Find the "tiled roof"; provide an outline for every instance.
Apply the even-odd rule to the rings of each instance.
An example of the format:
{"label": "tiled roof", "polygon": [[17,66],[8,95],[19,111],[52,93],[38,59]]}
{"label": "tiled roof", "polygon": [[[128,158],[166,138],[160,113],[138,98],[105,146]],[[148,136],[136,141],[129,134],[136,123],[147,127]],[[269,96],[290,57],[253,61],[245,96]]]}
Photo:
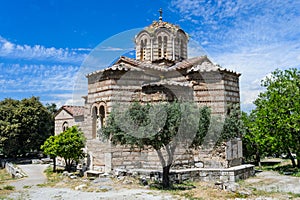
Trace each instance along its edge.
{"label": "tiled roof", "polygon": [[142,85],[142,87],[151,86],[162,86],[160,85],[164,86],[163,85],[175,86],[188,87],[192,87],[192,84],[187,82],[181,82],[166,80],[161,80],[163,81],[153,82],[147,83]]}
{"label": "tiled roof", "polygon": [[187,59],[180,62],[176,62],[176,63],[170,66],[161,65],[158,63],[154,63],[147,61],[139,61],[132,58],[121,56],[113,65],[107,68],[102,70],[96,71],[87,75],[87,77],[91,75],[101,73],[108,70],[117,71],[115,70],[121,71],[138,70],[136,71],[145,70],[155,70],[163,72],[176,71],[176,70],[187,69],[187,72],[196,72],[194,71],[202,72],[217,71],[221,71],[233,73],[240,75],[240,74],[233,71],[222,68],[219,66],[212,63],[207,57],[208,56],[200,56]]}
{"label": "tiled roof", "polygon": [[82,106],[72,106],[64,105],[66,106],[62,106],[62,107],[59,111],[62,109],[66,111],[73,116],[79,116],[84,115],[84,107]]}

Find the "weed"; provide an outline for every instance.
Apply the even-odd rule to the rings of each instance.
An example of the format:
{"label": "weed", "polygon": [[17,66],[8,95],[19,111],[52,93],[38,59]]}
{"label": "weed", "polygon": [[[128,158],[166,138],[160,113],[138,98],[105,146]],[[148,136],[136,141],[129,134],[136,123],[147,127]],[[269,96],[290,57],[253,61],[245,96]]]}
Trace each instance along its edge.
{"label": "weed", "polygon": [[15,188],[15,187],[10,185],[7,185],[3,186],[3,189],[6,190],[14,190]]}

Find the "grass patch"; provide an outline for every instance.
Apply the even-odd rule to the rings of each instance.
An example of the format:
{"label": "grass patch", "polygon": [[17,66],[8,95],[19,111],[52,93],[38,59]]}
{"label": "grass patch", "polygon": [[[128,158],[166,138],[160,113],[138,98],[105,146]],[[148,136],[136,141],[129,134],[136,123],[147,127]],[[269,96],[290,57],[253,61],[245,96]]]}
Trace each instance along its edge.
{"label": "grass patch", "polygon": [[194,200],[213,199],[233,199],[235,198],[235,194],[230,192],[224,191],[216,188],[213,183],[203,182],[184,182],[184,187],[188,189],[184,190],[181,190],[182,188],[181,183],[179,186],[180,190],[176,190],[171,191],[171,194],[190,200]]}
{"label": "grass patch", "polygon": [[4,190],[14,190],[15,188],[15,187],[10,185],[6,185],[1,188]]}
{"label": "grass patch", "polygon": [[150,188],[153,189],[168,193],[180,199],[196,200],[213,199],[234,199],[236,198],[236,194],[218,189],[215,187],[213,183],[203,182],[197,182],[187,181],[180,184],[173,184],[171,188],[167,189],[163,189],[161,184],[157,183],[154,183],[150,184]]}
{"label": "grass patch", "polygon": [[7,196],[8,195],[15,189],[14,186],[12,186],[8,185],[11,180],[13,180],[12,176],[5,170],[7,169],[0,169],[0,199],[7,199],[6,195]]}
{"label": "grass patch", "polygon": [[297,177],[300,177],[300,169],[298,168],[294,168],[292,165],[290,160],[285,159],[281,159],[281,162],[276,164],[264,164],[263,162],[261,167],[257,167],[255,168],[259,170],[270,171],[275,171],[283,175],[289,175]]}
{"label": "grass patch", "polygon": [[272,170],[277,171],[281,174],[288,175],[297,176],[295,177],[300,177],[300,170],[299,168],[295,168],[291,165],[290,164],[288,165],[281,166],[277,166]]}
{"label": "grass patch", "polygon": [[48,187],[46,186],[52,187],[54,186],[62,180],[61,173],[62,175],[62,171],[58,171],[58,170],[55,172],[53,172],[53,169],[50,165],[49,167],[45,169],[44,173],[45,173],[47,178],[47,182],[42,184],[38,184],[37,186],[42,187]]}
{"label": "grass patch", "polygon": [[166,190],[175,190],[173,191],[180,190],[190,190],[194,188],[195,188],[195,186],[193,182],[187,181],[188,182],[184,182],[179,184],[174,184],[170,186],[172,187],[168,188],[163,188],[162,184],[157,182],[151,183],[150,186],[151,189]]}
{"label": "grass patch", "polygon": [[7,169],[0,169],[0,184],[3,184],[10,180],[13,180],[12,176],[5,170]]}

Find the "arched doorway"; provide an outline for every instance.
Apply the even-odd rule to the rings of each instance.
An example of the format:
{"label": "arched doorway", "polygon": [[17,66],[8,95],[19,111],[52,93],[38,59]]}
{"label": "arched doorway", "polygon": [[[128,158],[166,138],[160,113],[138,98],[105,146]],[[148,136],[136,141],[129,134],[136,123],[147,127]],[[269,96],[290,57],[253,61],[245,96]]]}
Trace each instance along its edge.
{"label": "arched doorway", "polygon": [[93,139],[96,138],[97,133],[97,129],[98,113],[98,109],[95,105],[92,109],[92,137]]}

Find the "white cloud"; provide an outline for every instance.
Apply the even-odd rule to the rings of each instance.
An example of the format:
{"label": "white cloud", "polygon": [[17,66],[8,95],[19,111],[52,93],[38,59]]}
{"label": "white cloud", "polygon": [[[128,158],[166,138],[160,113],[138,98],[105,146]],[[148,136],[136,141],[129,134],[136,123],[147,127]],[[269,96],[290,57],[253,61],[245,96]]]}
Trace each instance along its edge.
{"label": "white cloud", "polygon": [[85,49],[81,48],[77,49],[59,48],[50,47],[50,48],[39,45],[30,46],[28,45],[23,45],[15,44],[11,42],[0,36],[0,57],[8,59],[18,59],[31,60],[52,62],[61,63],[79,64],[83,61],[90,49]]}
{"label": "white cloud", "polygon": [[48,64],[16,64],[0,63],[0,98],[7,98],[9,97],[14,98],[23,98],[33,96],[40,96],[43,103],[56,103],[58,107],[62,106],[72,101],[73,97],[74,89],[74,84],[76,80],[76,75],[79,69],[79,66],[70,65],[66,64],[65,65],[59,64],[52,65]]}
{"label": "white cloud", "polygon": [[300,29],[298,28],[300,24],[300,1],[260,0],[254,1],[240,0],[242,1],[228,0],[213,1],[201,0],[197,1],[191,0],[173,0],[171,4],[173,11],[178,12],[186,23],[193,39],[198,41],[210,55],[211,59],[222,66],[242,73],[240,84],[241,86],[241,101],[246,109],[253,108],[252,102],[263,89],[260,85],[260,80],[276,68],[285,69],[292,67],[299,66],[300,60]]}
{"label": "white cloud", "polygon": [[56,91],[73,91],[74,79],[79,67],[75,66],[67,65],[46,65],[26,64],[22,65],[18,64],[6,64],[4,65],[0,65],[1,77],[0,81],[1,85],[0,86],[2,93],[21,92],[32,93],[46,93]]}

